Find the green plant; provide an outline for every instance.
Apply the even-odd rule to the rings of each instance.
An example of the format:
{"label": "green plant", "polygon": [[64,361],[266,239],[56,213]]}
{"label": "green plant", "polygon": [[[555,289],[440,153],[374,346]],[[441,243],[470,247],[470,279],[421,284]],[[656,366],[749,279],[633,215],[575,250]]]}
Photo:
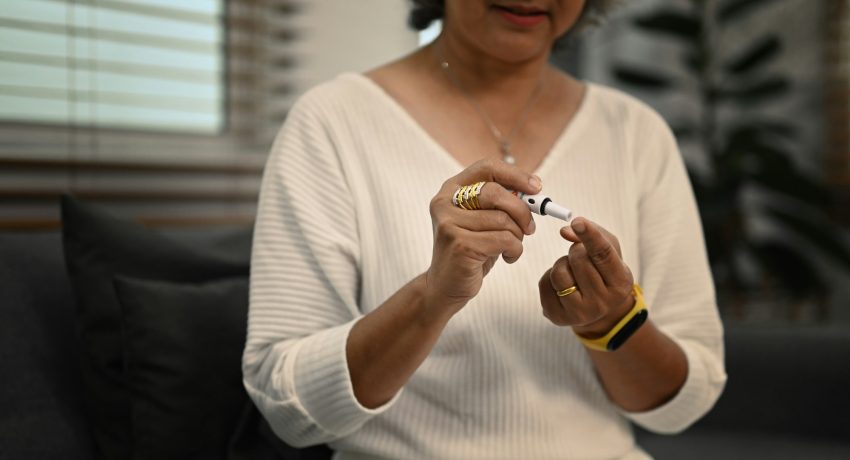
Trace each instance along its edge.
{"label": "green plant", "polygon": [[[650,92],[695,91],[701,112],[696,118],[673,121],[673,128],[680,142],[698,142],[706,157],[700,167],[688,166],[701,213],[711,265],[722,306],[740,313],[750,297],[768,292],[778,293],[795,307],[811,301],[819,305],[822,319],[827,313],[825,306],[830,288],[821,258],[827,256],[842,270],[850,269],[850,253],[843,230],[829,220],[824,210],[830,195],[823,185],[798,167],[789,149],[795,138],[794,120],[779,120],[754,113],[751,109],[787,96],[793,86],[787,77],[770,72],[770,64],[782,53],[783,43],[778,35],[766,34],[734,49],[718,47],[720,38],[748,15],[778,0],[691,0],[688,9],[660,7],[633,19],[639,31],[677,42],[681,47],[682,65],[690,82],[655,67],[618,64],[613,69],[614,78],[627,85]],[[754,222],[767,222],[774,231],[767,234],[754,231]]]}

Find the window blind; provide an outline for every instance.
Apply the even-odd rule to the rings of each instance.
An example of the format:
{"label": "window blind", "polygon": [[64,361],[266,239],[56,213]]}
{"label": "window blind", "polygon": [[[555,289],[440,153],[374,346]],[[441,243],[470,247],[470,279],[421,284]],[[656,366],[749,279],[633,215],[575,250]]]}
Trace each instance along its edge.
{"label": "window blind", "polygon": [[0,13],[0,118],[6,120],[191,132],[218,132],[223,124],[223,43],[222,0],[190,0],[179,2],[156,0],[5,0]]}
{"label": "window blind", "polygon": [[54,227],[58,225],[58,197],[65,191],[150,222],[171,223],[250,222],[253,218],[261,173],[269,147],[296,94],[291,74],[298,62],[291,49],[298,37],[295,20],[305,3],[297,0],[3,0],[0,10],[0,229]]}

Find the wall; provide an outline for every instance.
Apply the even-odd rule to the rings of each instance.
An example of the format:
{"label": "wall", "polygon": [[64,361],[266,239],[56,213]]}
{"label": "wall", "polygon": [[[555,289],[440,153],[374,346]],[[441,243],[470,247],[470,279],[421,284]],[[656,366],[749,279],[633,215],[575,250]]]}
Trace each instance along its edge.
{"label": "wall", "polygon": [[293,76],[302,91],[346,71],[362,72],[400,57],[414,50],[418,45],[418,35],[407,26],[408,1],[403,0],[312,0],[303,2],[304,8],[297,16],[298,25],[296,29],[299,36],[292,46],[292,54],[298,60]]}

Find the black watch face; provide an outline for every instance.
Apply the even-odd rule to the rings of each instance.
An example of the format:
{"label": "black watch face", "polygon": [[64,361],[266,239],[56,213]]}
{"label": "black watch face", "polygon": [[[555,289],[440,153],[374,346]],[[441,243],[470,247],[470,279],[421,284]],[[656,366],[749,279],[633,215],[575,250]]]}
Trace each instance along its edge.
{"label": "black watch face", "polygon": [[607,344],[607,348],[609,351],[613,351],[619,348],[646,320],[648,316],[648,312],[646,309],[642,309],[626,324],[624,325],[622,329],[615,334]]}

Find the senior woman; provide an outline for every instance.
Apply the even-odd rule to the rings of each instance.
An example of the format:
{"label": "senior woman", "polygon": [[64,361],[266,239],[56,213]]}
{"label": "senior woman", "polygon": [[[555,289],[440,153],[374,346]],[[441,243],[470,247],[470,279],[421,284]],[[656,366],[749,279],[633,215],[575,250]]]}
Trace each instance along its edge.
{"label": "senior woman", "polygon": [[[604,8],[603,0],[422,0],[414,2],[411,22],[420,28],[439,17],[444,31],[433,44],[366,74],[345,74],[308,92],[295,104],[272,149],[263,180],[253,252],[249,329],[243,364],[246,388],[278,436],[295,447],[329,443],[338,459],[412,458],[513,459],[648,459],[634,442],[630,421],[664,434],[682,430],[710,409],[725,384],[722,337],[696,206],[675,141],[661,117],[624,93],[576,80],[547,63],[554,43]],[[567,226],[552,217],[534,217],[513,191],[532,195],[541,191],[580,214]]]}

